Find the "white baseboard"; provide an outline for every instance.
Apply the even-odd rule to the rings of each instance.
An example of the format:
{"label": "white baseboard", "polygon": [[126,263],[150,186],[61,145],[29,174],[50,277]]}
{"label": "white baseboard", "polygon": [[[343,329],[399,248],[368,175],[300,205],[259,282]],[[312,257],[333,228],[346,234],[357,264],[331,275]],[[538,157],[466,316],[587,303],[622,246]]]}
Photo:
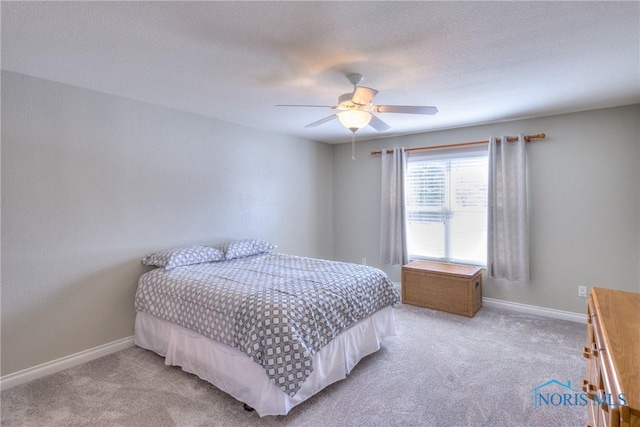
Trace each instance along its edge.
{"label": "white baseboard", "polygon": [[133,335],[116,341],[64,357],[0,377],[0,390],[5,390],[18,385],[47,376],[52,374],[110,354],[134,346]]}
{"label": "white baseboard", "polygon": [[[131,336],[71,355],[0,377],[0,390],[5,390],[10,388],[87,362],[116,352],[134,346],[133,336]],[[582,314],[501,300],[483,297],[483,305],[487,307],[501,308],[513,311],[582,323],[586,323],[586,315]],[[394,283],[397,287],[400,283]]]}
{"label": "white baseboard", "polygon": [[586,314],[582,314],[571,312],[536,306],[518,303],[483,297],[483,306],[496,308],[500,308],[518,312],[565,320],[580,323],[586,323],[587,319]]}

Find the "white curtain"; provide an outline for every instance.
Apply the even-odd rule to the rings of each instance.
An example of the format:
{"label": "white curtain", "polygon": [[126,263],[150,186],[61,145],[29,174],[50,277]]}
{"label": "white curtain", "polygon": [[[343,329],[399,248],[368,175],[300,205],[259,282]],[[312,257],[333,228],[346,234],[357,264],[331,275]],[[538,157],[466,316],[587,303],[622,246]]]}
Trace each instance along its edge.
{"label": "white curtain", "polygon": [[380,247],[380,263],[385,264],[407,264],[405,211],[404,200],[404,178],[406,166],[406,154],[404,148],[395,147],[392,153],[387,153],[387,149],[382,150],[381,212]]}
{"label": "white curtain", "polygon": [[489,201],[488,218],[488,267],[490,277],[515,281],[528,282],[529,278],[529,249],[528,226],[526,169],[526,156],[524,135],[520,134],[517,142],[507,142],[507,137],[503,136],[499,144],[493,136],[489,141],[489,182],[488,197]]}

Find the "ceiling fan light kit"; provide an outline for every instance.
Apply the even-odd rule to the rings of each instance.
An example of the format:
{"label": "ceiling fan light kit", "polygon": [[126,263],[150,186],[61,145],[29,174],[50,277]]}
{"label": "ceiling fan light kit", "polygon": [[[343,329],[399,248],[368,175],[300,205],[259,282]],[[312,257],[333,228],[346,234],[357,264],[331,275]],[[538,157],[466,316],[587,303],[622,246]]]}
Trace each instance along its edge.
{"label": "ceiling fan light kit", "polygon": [[346,76],[349,81],[354,87],[353,92],[340,95],[336,106],[290,105],[277,105],[292,107],[290,106],[311,107],[328,108],[341,111],[309,124],[304,127],[315,127],[338,118],[342,125],[352,132],[352,157],[355,161],[355,132],[368,125],[377,131],[386,131],[391,127],[373,113],[395,113],[412,114],[433,115],[438,112],[437,108],[432,106],[412,106],[390,105],[372,105],[372,100],[378,92],[378,90],[360,85],[363,79],[363,75],[354,73]]}
{"label": "ceiling fan light kit", "polygon": [[370,123],[371,118],[371,114],[365,111],[359,110],[354,109],[341,112],[337,114],[339,120],[346,128],[350,130],[354,133]]}

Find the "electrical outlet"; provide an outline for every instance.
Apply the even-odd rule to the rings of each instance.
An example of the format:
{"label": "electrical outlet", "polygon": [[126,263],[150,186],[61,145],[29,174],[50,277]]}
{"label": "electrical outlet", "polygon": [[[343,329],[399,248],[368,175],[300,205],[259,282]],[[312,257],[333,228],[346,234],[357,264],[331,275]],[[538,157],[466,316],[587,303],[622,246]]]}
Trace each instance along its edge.
{"label": "electrical outlet", "polygon": [[585,286],[578,286],[578,295],[579,297],[586,298],[587,296],[587,287]]}
{"label": "electrical outlet", "polygon": [[367,261],[365,257],[363,257],[362,260],[362,265],[367,265]]}

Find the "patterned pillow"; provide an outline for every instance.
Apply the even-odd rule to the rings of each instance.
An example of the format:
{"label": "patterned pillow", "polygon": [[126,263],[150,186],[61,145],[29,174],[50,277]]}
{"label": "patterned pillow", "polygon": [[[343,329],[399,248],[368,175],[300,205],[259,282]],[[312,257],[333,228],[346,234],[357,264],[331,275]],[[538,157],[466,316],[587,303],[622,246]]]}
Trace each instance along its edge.
{"label": "patterned pillow", "polygon": [[148,255],[141,260],[144,265],[152,266],[163,267],[167,270],[177,267],[195,264],[212,262],[224,260],[224,253],[220,249],[215,247],[199,246],[188,246],[175,248],[154,253]]}
{"label": "patterned pillow", "polygon": [[240,240],[236,240],[219,246],[217,247],[224,251],[226,260],[251,256],[268,252],[276,248],[277,246],[270,242],[257,239],[244,239]]}

